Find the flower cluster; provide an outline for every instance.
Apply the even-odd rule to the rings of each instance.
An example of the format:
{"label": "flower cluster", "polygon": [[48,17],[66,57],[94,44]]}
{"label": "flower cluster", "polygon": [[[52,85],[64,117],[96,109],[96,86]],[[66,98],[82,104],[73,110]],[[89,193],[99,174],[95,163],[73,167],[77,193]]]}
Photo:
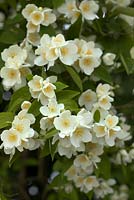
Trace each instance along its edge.
{"label": "flower cluster", "polygon": [[124,200],[128,200],[129,198],[129,187],[128,189],[127,185],[122,185],[119,187],[119,191],[115,191],[114,194],[111,195],[110,200],[120,200],[118,199]]}
{"label": "flower cluster", "polygon": [[131,148],[127,153],[127,150],[126,149],[122,149],[118,151],[116,157],[115,156],[113,160],[112,158],[113,163],[118,164],[116,165],[121,165],[122,164],[127,165],[128,163],[132,163],[132,162],[134,159],[134,147],[133,149],[134,143],[132,146],[132,150]]}
{"label": "flower cluster", "polygon": [[[1,78],[3,78],[3,83],[2,81],[5,90],[9,90],[10,88],[14,88],[12,89],[16,90],[25,85],[26,85],[26,79],[27,75],[32,73],[30,69],[28,68],[33,66],[33,62],[31,59],[34,55],[33,54],[31,44],[30,46],[27,42],[26,44],[22,44],[22,46],[14,45],[10,46],[9,48],[4,50],[1,54],[2,59],[5,63],[5,66],[1,69],[0,74]],[[28,57],[32,57],[30,58]]]}
{"label": "flower cluster", "polygon": [[48,65],[48,70],[49,68],[49,67],[54,65],[55,61],[59,58],[61,62],[67,65],[72,65],[78,58],[77,51],[77,47],[74,43],[73,41],[65,41],[65,39],[63,35],[61,34],[56,35],[55,37],[51,37],[47,34],[45,34],[41,37],[40,42],[40,43],[38,47],[35,51],[35,54],[38,55],[35,60],[35,64],[38,66]]}
{"label": "flower cluster", "polygon": [[56,82],[56,79],[58,79],[54,76],[49,77],[45,80],[43,80],[43,78],[41,76],[35,75],[32,80],[28,82],[28,84],[30,91],[31,95],[33,98],[37,98],[43,105],[47,105],[49,101],[49,99],[51,99],[55,98],[55,91],[54,91],[56,88],[54,84],[52,83]]}
{"label": "flower cluster", "polygon": [[31,125],[35,123],[35,118],[33,114],[29,113],[28,112],[29,109],[31,105],[31,103],[27,101],[24,101],[21,106],[21,108],[22,110],[15,116],[10,129],[8,130],[4,130],[1,134],[1,139],[2,141],[1,148],[4,148],[4,152],[7,154],[10,154],[10,160],[15,153],[15,149],[19,150],[21,152],[25,149],[33,150],[37,148],[41,145],[41,141],[38,138],[38,133],[33,130],[35,129],[31,128]]}
{"label": "flower cluster", "polygon": [[97,16],[96,13],[98,12],[99,8],[99,6],[95,1],[91,0],[92,1],[86,0],[83,1],[77,6],[76,0],[66,0],[64,4],[59,7],[58,10],[61,14],[63,14],[69,19],[70,19],[72,24],[77,20],[80,15],[82,15],[83,19],[89,20],[93,20],[98,17]]}
{"label": "flower cluster", "polygon": [[48,26],[56,21],[56,16],[53,12],[52,14],[52,9],[46,7],[42,8],[43,7],[38,7],[34,4],[29,4],[22,10],[22,14],[27,21],[27,26],[26,24],[27,32],[27,39],[33,44],[37,44],[33,42],[36,37],[38,40],[39,36],[40,27],[41,25],[45,26]]}
{"label": "flower cluster", "polygon": [[74,160],[73,164],[65,173],[65,175],[69,181],[73,181],[76,187],[80,188],[80,190],[86,193],[99,186],[99,182],[94,174],[93,176],[92,174],[96,165],[96,163],[100,162],[101,159],[98,157],[103,154],[103,146],[101,145],[90,142],[88,142],[85,147],[85,153],[84,153],[77,155],[75,159]]}
{"label": "flower cluster", "polygon": [[[105,148],[116,147],[117,151],[116,159],[109,159],[109,162],[115,162],[116,164],[129,163],[134,159],[134,151],[133,147],[128,153],[125,148],[125,141],[132,139],[129,131],[130,127],[126,123],[125,118],[120,115],[113,106],[114,96],[113,87],[108,84],[96,83],[92,86],[88,85],[84,86],[84,91],[77,95],[75,99],[71,100],[75,102],[78,109],[72,111],[70,107],[67,109],[65,102],[57,96],[58,92],[56,87],[57,77],[50,75],[53,70],[48,71],[51,67],[55,66],[56,61],[60,61],[64,65],[68,65],[63,69],[70,68],[72,79],[77,79],[75,83],[78,85],[79,79],[82,83],[90,77],[81,78],[77,73],[84,74],[89,76],[93,73],[95,69],[101,65],[101,61],[108,66],[114,65],[116,54],[108,52],[103,53],[100,47],[93,41],[87,41],[77,38],[73,40],[66,40],[62,33],[52,36],[45,34],[40,34],[41,25],[48,26],[56,21],[56,17],[50,8],[46,8],[38,7],[33,4],[29,4],[22,10],[22,14],[27,21],[27,35],[23,42],[19,45],[15,44],[4,50],[1,55],[2,59],[6,65],[0,70],[0,74],[2,81],[5,90],[16,90],[26,85],[29,89],[31,96],[31,101],[24,101],[21,105],[21,109],[11,123],[11,127],[7,130],[2,130],[1,138],[2,143],[0,148],[4,148],[5,154],[10,154],[10,160],[13,156],[16,149],[21,152],[25,149],[33,150],[46,145],[47,139],[47,134],[50,135],[51,144],[57,147],[55,151],[60,155],[73,160],[73,164],[64,174],[68,181],[72,181],[67,186],[67,191],[70,191],[73,185],[78,188],[83,192],[87,193],[93,190],[97,198],[103,198],[109,194],[113,194],[111,200],[122,199],[127,200],[127,189],[123,186],[120,190],[121,192],[114,193],[112,186],[116,183],[114,179],[105,180],[97,175],[95,171],[102,159]],[[80,15],[84,19],[92,21],[97,18],[97,13],[99,10],[99,6],[97,2],[92,0],[84,0],[79,3],[74,0],[65,0],[65,3],[58,8],[58,11],[70,19],[72,24],[77,20]],[[35,116],[30,111],[31,103],[35,98],[38,103],[39,114],[36,121]],[[111,2],[118,5],[126,6],[130,5],[130,1],[122,1],[106,0],[107,3]],[[49,76],[45,79],[33,70],[29,69],[35,65],[37,69],[45,70],[41,73]],[[129,53],[133,59],[133,46]],[[39,124],[37,129],[38,133],[34,130],[36,126],[35,121]],[[63,89],[63,95],[67,91]],[[68,66],[73,66],[74,70]],[[51,130],[54,134],[51,135]],[[27,78],[29,81],[27,84]]]}

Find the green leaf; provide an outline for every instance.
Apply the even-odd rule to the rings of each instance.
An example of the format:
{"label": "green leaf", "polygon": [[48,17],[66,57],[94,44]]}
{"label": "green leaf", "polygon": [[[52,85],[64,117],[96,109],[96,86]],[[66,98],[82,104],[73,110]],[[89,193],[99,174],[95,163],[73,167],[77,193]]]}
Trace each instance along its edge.
{"label": "green leaf", "polygon": [[25,33],[22,29],[18,28],[20,29],[16,28],[10,28],[12,29],[7,30],[9,29],[3,31],[0,35],[0,41],[1,43],[10,44],[14,44],[19,42],[23,40],[25,36]]}
{"label": "green leaf", "polygon": [[81,91],[83,91],[83,87],[81,79],[77,72],[72,68],[70,67],[66,67],[66,69],[70,75],[73,80],[80,90]]}
{"label": "green leaf", "polygon": [[111,165],[109,157],[105,155],[104,154],[101,161],[98,165],[99,174],[105,179],[109,179],[111,176]]}
{"label": "green leaf", "polygon": [[44,146],[42,150],[41,148],[40,157],[42,158],[48,156],[50,154],[53,161],[55,155],[57,151],[57,141],[56,143],[52,145],[52,140],[50,139],[46,141]]}
{"label": "green leaf", "polygon": [[13,120],[14,116],[12,112],[4,112],[0,113],[0,129],[4,128],[10,125],[11,125],[11,124]]}
{"label": "green leaf", "polygon": [[49,141],[48,139],[45,143],[45,144],[41,150],[40,153],[40,158],[42,158],[48,156],[50,154]]}
{"label": "green leaf", "polygon": [[9,160],[9,167],[11,167],[15,162],[19,157],[20,159],[20,154],[21,156],[20,152],[17,151],[13,157],[11,157],[13,158]]}
{"label": "green leaf", "polygon": [[33,79],[33,75],[32,74],[28,74],[26,77],[27,81],[29,81]]}
{"label": "green leaf", "polygon": [[82,16],[80,15],[77,21],[73,24],[72,24],[67,33],[67,39],[69,40],[77,38],[79,38],[81,30],[82,22]]}
{"label": "green leaf", "polygon": [[39,115],[40,114],[40,110],[39,110],[41,106],[41,103],[39,101],[35,100],[32,102],[32,104],[28,112],[33,114],[35,117]]}
{"label": "green leaf", "polygon": [[69,99],[71,100],[65,99],[67,100],[61,99],[63,100],[59,100],[59,103],[63,103],[65,107],[66,111],[67,110],[78,112],[79,110],[78,105],[75,100]]}
{"label": "green leaf", "polygon": [[66,0],[52,0],[53,6],[55,9],[61,6],[65,1]]}
{"label": "green leaf", "polygon": [[117,7],[114,11],[112,16],[118,15],[119,14],[123,14],[129,16],[134,17],[134,8],[132,7]]}
{"label": "green leaf", "polygon": [[13,8],[16,9],[17,0],[7,0],[8,4]]}
{"label": "green leaf", "polygon": [[0,193],[0,200],[7,200],[7,198],[3,195],[5,194]]}
{"label": "green leaf", "polygon": [[90,192],[86,194],[88,198],[88,200],[92,200],[93,196],[93,191]]}
{"label": "green leaf", "polygon": [[100,111],[98,110],[96,110],[94,114],[94,118],[95,122],[99,122],[100,120]]}
{"label": "green leaf", "polygon": [[56,92],[62,91],[64,89],[68,87],[69,87],[69,86],[61,82],[57,82],[53,84],[56,86]]}
{"label": "green leaf", "polygon": [[10,111],[14,113],[16,112],[16,111],[20,106],[23,101],[29,101],[31,98],[30,91],[29,93],[29,89],[26,85],[25,87],[21,88],[14,93],[11,98],[11,100],[9,104],[8,111]]}
{"label": "green leaf", "polygon": [[53,36],[57,33],[55,33],[55,28],[54,30],[53,26],[50,25],[46,27],[45,26],[41,27],[40,32],[41,36],[44,34],[49,34],[47,35]]}
{"label": "green leaf", "polygon": [[124,54],[125,55],[121,54],[120,53],[120,58],[125,69],[128,75],[134,72],[134,60],[133,60],[128,56],[127,56]]}
{"label": "green leaf", "polygon": [[112,84],[112,79],[109,73],[106,69],[105,67],[101,66],[98,68],[96,68],[93,74],[94,75],[104,81],[110,84]]}
{"label": "green leaf", "polygon": [[49,139],[53,137],[57,132],[58,134],[58,131],[57,130],[53,128],[54,129],[52,129],[45,134],[45,139]]}
{"label": "green leaf", "polygon": [[65,91],[61,91],[57,93],[57,97],[58,101],[62,102],[62,100],[64,100],[69,99],[69,100],[79,95],[80,93],[81,92],[70,90],[63,90]]}
{"label": "green leaf", "polygon": [[11,19],[12,18],[7,19],[6,24],[5,25],[7,29],[9,26],[13,26],[13,25],[21,22],[24,21],[24,18],[20,13],[18,14],[13,18]]}

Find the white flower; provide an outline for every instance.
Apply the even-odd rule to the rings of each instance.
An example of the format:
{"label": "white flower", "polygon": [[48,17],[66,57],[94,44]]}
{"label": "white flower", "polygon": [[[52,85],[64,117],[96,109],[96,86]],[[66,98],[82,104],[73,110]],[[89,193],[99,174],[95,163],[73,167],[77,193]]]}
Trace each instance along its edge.
{"label": "white flower", "polygon": [[0,72],[1,79],[2,77],[3,79],[3,85],[6,91],[7,90],[8,90],[17,84],[21,83],[21,79],[19,70],[17,69],[5,67],[3,67]]}
{"label": "white flower", "polygon": [[93,20],[97,17],[96,14],[98,12],[99,8],[98,4],[94,1],[90,0],[92,1],[85,0],[81,2],[79,8],[81,12],[83,17],[88,20]]}
{"label": "white flower", "polygon": [[21,142],[20,135],[17,130],[16,130],[12,128],[8,130],[4,130],[1,134],[1,140],[3,141],[3,145],[5,149],[9,149],[7,148],[12,149],[14,147],[15,147],[19,146]]}
{"label": "white flower", "polygon": [[23,109],[28,111],[31,106],[31,102],[27,101],[25,101],[21,104],[21,108],[23,111]]}
{"label": "white flower", "polygon": [[93,154],[91,155],[97,156],[102,155],[104,151],[103,149],[104,149],[103,145],[97,143],[89,142],[86,144],[86,152],[89,154]]}
{"label": "white flower", "polygon": [[65,3],[66,4],[61,5],[58,9],[59,12],[63,14],[66,14],[66,16],[70,15],[70,13],[75,12],[73,11],[77,9],[76,5],[76,1],[74,0],[66,0]]}
{"label": "white flower", "polygon": [[56,86],[48,81],[46,80],[44,81],[43,82],[43,86],[42,91],[45,96],[49,98],[54,98],[55,96],[55,91],[54,91],[56,88]]}
{"label": "white flower", "polygon": [[32,33],[39,32],[40,28],[40,25],[36,25],[34,24],[30,21],[29,20],[26,26],[28,31],[28,33]]}
{"label": "white flower", "polygon": [[87,110],[91,110],[92,107],[95,102],[96,104],[97,98],[96,93],[89,89],[87,90],[81,94],[80,98],[79,96],[79,101],[78,101],[80,106],[84,106],[83,105],[85,106]]}
{"label": "white flower", "polygon": [[40,110],[41,114],[50,118],[56,117],[56,116],[60,115],[60,113],[64,108],[64,104],[58,104],[56,100],[54,99],[50,99],[48,104],[49,105],[40,107]]}
{"label": "white flower", "polygon": [[36,92],[37,92],[38,95],[38,92],[40,92],[42,88],[43,82],[43,78],[37,75],[35,75],[32,80],[28,82],[28,86],[30,87],[31,91]]}
{"label": "white flower", "polygon": [[17,117],[21,120],[24,119],[28,119],[30,122],[30,124],[34,124],[35,122],[35,118],[33,114],[26,112],[29,110],[26,109],[24,109],[20,111],[16,117]]}
{"label": "white flower", "polygon": [[85,52],[87,52],[87,44],[85,40],[81,39],[74,39],[74,43],[75,43],[78,49],[77,53],[79,57],[81,57],[85,55]]}
{"label": "white flower", "polygon": [[54,61],[58,58],[58,54],[57,56],[55,48],[52,46],[52,42],[50,36],[48,34],[44,34],[41,38],[40,40],[40,44],[37,49],[36,48],[35,54],[38,55],[35,60],[36,61],[34,61],[36,65],[41,66],[48,64],[48,68],[49,67],[54,65]]}
{"label": "white flower", "polygon": [[20,61],[24,62],[24,61],[27,57],[27,53],[25,49],[23,49],[17,45],[13,45],[11,46],[7,49],[3,49],[5,50],[1,53],[2,60],[6,62],[9,60],[7,59],[15,59],[19,62]]}
{"label": "white flower", "polygon": [[32,33],[28,32],[27,37],[26,36],[27,41],[33,45],[34,46],[38,46],[40,42],[40,36],[38,32],[34,32]]}
{"label": "white flower", "polygon": [[88,43],[83,44],[83,55],[81,56],[91,56],[91,54],[94,58],[95,57],[99,59],[100,58],[102,54],[102,50],[100,48],[96,48],[95,42],[93,41],[89,41],[91,42],[86,42]]}
{"label": "white flower", "polygon": [[95,194],[99,200],[99,198],[104,198],[106,195],[111,194],[114,192],[113,188],[111,186],[111,182],[113,186],[115,184],[115,180],[114,179],[110,179],[107,181],[106,181],[102,179],[100,179],[99,185],[96,189],[95,187]]}
{"label": "white flower", "polygon": [[91,176],[87,177],[84,181],[85,191],[86,193],[90,191],[94,188],[98,187],[99,185],[98,181],[96,177],[97,176]]}
{"label": "white flower", "polygon": [[64,35],[60,34],[57,35],[52,37],[52,47],[56,47],[55,48],[61,47],[67,44],[65,40]]}
{"label": "white flower", "polygon": [[97,86],[96,91],[98,98],[105,96],[108,96],[112,94],[110,90],[111,90],[111,86],[108,84],[103,84],[101,83]]}
{"label": "white flower", "polygon": [[23,119],[21,120],[17,118],[19,117],[15,117],[15,118],[12,123],[12,127],[17,130],[18,134],[19,134],[21,139],[25,141],[27,141],[27,139],[34,136],[34,131],[31,127],[30,129],[30,123],[29,119]]}
{"label": "white flower", "polygon": [[92,75],[91,74],[94,70],[96,68],[100,65],[101,62],[100,59],[97,58],[92,55],[88,55],[90,56],[85,56],[80,59],[79,62],[80,67],[83,72],[88,75]]}
{"label": "white flower", "polygon": [[116,145],[115,144],[115,139],[118,138],[122,138],[123,136],[123,132],[122,134],[120,126],[117,126],[119,120],[117,116],[113,116],[109,114],[110,115],[107,115],[105,120],[99,123],[95,123],[94,127],[93,128],[93,129],[95,133],[97,138],[102,138],[104,143],[104,141],[105,141],[107,145],[112,146]]}
{"label": "white flower", "polygon": [[79,187],[82,192],[84,186],[84,182],[85,178],[82,176],[78,176],[74,179],[73,180],[75,183],[75,185],[78,189]]}
{"label": "white flower", "polygon": [[109,110],[110,109],[112,105],[111,102],[113,102],[113,98],[112,98],[109,96],[105,96],[101,97],[98,101],[98,106],[104,109],[105,110]]}
{"label": "white flower", "polygon": [[39,25],[43,22],[44,18],[43,14],[40,10],[36,10],[32,12],[30,16],[30,20],[33,24],[37,26],[38,25]]}
{"label": "white flower", "polygon": [[116,59],[116,54],[112,53],[106,53],[103,57],[103,62],[107,65],[113,65],[114,63],[115,57]]}
{"label": "white flower", "polygon": [[80,145],[82,142],[86,143],[92,140],[92,136],[89,130],[89,129],[82,127],[80,127],[78,126],[73,133],[70,138],[70,140],[73,146],[78,147],[80,147]]}
{"label": "white flower", "polygon": [[130,55],[133,60],[134,58],[134,46],[132,46],[130,50]]}
{"label": "white flower", "polygon": [[76,5],[76,1],[74,0],[66,0],[64,4],[59,7],[58,10],[60,13],[65,14],[65,17],[70,18],[68,19],[72,19],[71,20],[72,25],[78,18],[80,14],[80,12],[77,7]]}
{"label": "white flower", "polygon": [[94,127],[93,128],[94,132],[95,132],[97,137],[100,138],[100,137],[104,137],[107,133],[106,130],[107,132],[105,125],[106,124],[101,123],[103,124],[99,123],[95,123]]}
{"label": "white flower", "polygon": [[60,116],[55,118],[54,121],[54,125],[56,129],[60,131],[59,135],[61,138],[65,138],[63,137],[68,136],[72,134],[72,133],[75,129],[77,125],[77,117],[73,115],[70,114],[72,113],[68,110],[67,110],[63,112],[62,112]]}
{"label": "white flower", "polygon": [[85,170],[86,168],[90,166],[90,164],[88,156],[84,154],[80,154],[79,156],[78,154],[74,161],[74,166],[77,167],[81,168]]}
{"label": "white flower", "polygon": [[26,5],[26,7],[22,10],[22,14],[24,17],[25,18],[28,20],[29,20],[30,16],[32,13],[32,12],[37,10],[38,9],[36,5],[34,4],[30,4]]}
{"label": "white flower", "polygon": [[44,18],[42,22],[42,25],[48,26],[56,21],[56,17],[55,14],[53,14],[51,9],[45,8],[43,11],[43,13],[44,17],[43,15]]}
{"label": "white flower", "polygon": [[118,123],[119,122],[119,118],[116,116],[108,115],[105,120],[105,122],[106,126],[110,129],[115,128],[115,127]]}
{"label": "white flower", "polygon": [[62,46],[59,50],[59,58],[61,61],[63,63],[67,65],[71,65],[76,61],[78,57],[77,54],[77,50],[78,50],[76,45],[72,42],[68,42],[66,45]]}
{"label": "white flower", "polygon": [[87,128],[91,128],[91,126],[93,119],[92,113],[83,108],[83,109],[80,110],[77,115],[77,118],[80,126]]}
{"label": "white flower", "polygon": [[67,158],[71,158],[73,156],[71,155],[76,155],[77,152],[81,152],[85,151],[85,146],[82,142],[79,148],[78,146],[77,148],[72,145],[70,141],[70,137],[65,136],[67,137],[61,138],[59,140],[58,147],[58,151],[59,155],[63,156],[63,155],[67,157]]}
{"label": "white flower", "polygon": [[64,175],[68,177],[66,178],[71,181],[72,180],[74,180],[77,176],[77,169],[73,164],[65,173]]}
{"label": "white flower", "polygon": [[[52,127],[53,129],[53,118],[43,117],[44,118],[41,118],[40,123],[40,127],[42,130],[49,131]],[[43,133],[43,132],[42,131],[42,133]]]}

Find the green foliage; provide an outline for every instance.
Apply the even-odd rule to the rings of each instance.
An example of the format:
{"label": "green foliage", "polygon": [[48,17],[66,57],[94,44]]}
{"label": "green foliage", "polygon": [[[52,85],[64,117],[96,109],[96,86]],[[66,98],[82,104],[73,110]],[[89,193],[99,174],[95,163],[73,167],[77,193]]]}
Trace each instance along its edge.
{"label": "green foliage", "polygon": [[61,82],[57,82],[53,84],[56,86],[56,92],[62,91],[64,89],[68,87],[69,87],[69,86]]}
{"label": "green foliage", "polygon": [[57,97],[58,101],[69,100],[79,95],[79,92],[78,91],[68,90],[65,90],[61,91],[57,93]]}
{"label": "green foliage", "polygon": [[[120,14],[123,14],[134,17],[134,2],[131,3],[130,7],[123,7],[115,6],[112,4],[106,4],[106,0],[99,0],[100,8],[97,14],[98,18],[91,22],[88,20],[83,20],[81,14],[75,23],[71,24],[69,20],[62,15],[58,16],[56,24],[47,26],[41,26],[40,35],[47,34],[53,36],[59,33],[63,33],[68,41],[77,38],[83,39],[90,41],[90,36],[96,36],[96,42],[101,46],[104,54],[108,52],[115,53],[116,57],[115,64],[111,66],[106,66],[103,62],[99,67],[95,69],[91,77],[78,72],[72,67],[63,65],[59,60],[48,71],[44,71],[44,66],[42,67],[35,66],[32,70],[33,74],[27,76],[27,82],[31,80],[34,74],[40,75],[45,79],[48,75],[58,75],[58,82],[54,83],[56,87],[56,94],[58,103],[63,103],[66,109],[76,114],[80,109],[78,103],[78,98],[81,93],[87,89],[95,90],[97,84],[101,82],[111,84],[115,89],[115,107],[119,113],[124,113],[127,118],[127,122],[132,126],[131,131],[134,135],[134,127],[133,122],[134,116],[133,112],[134,108],[133,90],[134,82],[134,59],[131,58],[130,53],[131,46],[134,46],[134,27],[129,25],[127,22],[120,18]],[[10,199],[10,195],[5,195],[1,188],[5,185],[7,193],[11,186],[16,187],[14,179],[20,186],[20,182],[27,191],[30,184],[34,184],[34,178],[31,174],[34,172],[36,179],[35,184],[39,185],[39,191],[46,195],[44,199],[52,200],[91,200],[95,199],[92,191],[86,194],[80,193],[74,188],[68,195],[65,191],[67,180],[64,174],[68,168],[72,165],[74,159],[68,159],[63,156],[56,155],[57,149],[57,142],[52,145],[52,138],[59,132],[54,128],[45,133],[40,134],[40,124],[41,115],[39,110],[41,103],[37,100],[32,100],[29,90],[27,86],[20,89],[15,92],[11,90],[12,94],[10,102],[3,99],[3,87],[0,83],[0,109],[5,111],[0,113],[0,127],[1,131],[10,127],[15,115],[20,109],[21,103],[26,100],[31,101],[32,104],[28,112],[33,114],[36,118],[36,123],[32,126],[39,134],[40,139],[45,143],[41,150],[37,151],[20,153],[17,150],[12,160],[8,163],[9,156],[3,156],[2,149],[1,151],[0,190],[0,200],[5,200]],[[29,0],[6,0],[4,1],[0,1],[0,10],[5,13],[6,19],[3,28],[0,29],[0,50],[1,52],[6,48],[13,44],[21,43],[26,36],[26,21],[22,16],[21,11],[28,3],[35,4],[38,6],[47,7],[54,9],[55,14],[57,9],[66,0]],[[133,164],[115,166],[110,161],[112,153],[116,153],[121,148],[115,147],[113,148],[105,149],[105,154],[100,158],[102,159],[95,170],[95,176],[107,179],[114,177],[117,181],[117,184],[126,184],[129,188],[129,200],[134,200],[134,165]],[[52,171],[59,171],[59,175],[54,178],[52,182],[48,185],[48,179],[50,176]],[[100,114],[99,110],[96,110],[93,117],[97,124],[100,120]],[[39,158],[43,158],[44,166],[41,166],[39,162]],[[4,63],[0,57],[0,68],[4,67]],[[70,25],[68,30],[63,29],[65,24]],[[41,177],[39,172],[43,169],[45,172]],[[129,142],[126,142],[127,148],[131,148]],[[19,2],[21,10],[17,10]],[[109,200],[109,197],[105,197],[104,200]],[[43,199],[40,197],[34,197],[37,199]],[[56,190],[57,186],[61,189]],[[78,0],[77,3],[82,2]],[[116,66],[120,63],[119,67]]]}
{"label": "green foliage", "polygon": [[41,107],[41,103],[39,101],[35,100],[32,102],[32,104],[28,112],[31,113],[36,117],[40,114],[39,108]]}
{"label": "green foliage", "polygon": [[1,112],[0,115],[0,129],[5,128],[11,125],[11,124],[13,120],[14,116],[12,112]]}
{"label": "green foliage", "polygon": [[69,40],[77,38],[79,38],[81,30],[82,22],[82,16],[79,16],[78,20],[72,25],[70,27],[67,33],[66,39],[67,38]]}
{"label": "green foliage", "polygon": [[26,87],[21,88],[15,92],[12,96],[11,100],[9,104],[8,111],[15,113],[18,109],[23,101],[27,101],[31,99],[31,95],[30,94],[29,89],[26,85]]}
{"label": "green foliage", "polygon": [[100,120],[100,114],[99,110],[96,110],[93,117],[94,117],[95,122],[99,122]]}
{"label": "green foliage", "polygon": [[83,91],[83,87],[81,79],[77,72],[72,68],[70,67],[66,67],[66,69],[70,75],[74,82],[78,87],[80,90],[81,91]]}
{"label": "green foliage", "polygon": [[112,84],[112,78],[107,69],[106,68],[106,67],[101,66],[96,69],[95,70],[93,74],[101,80],[102,80],[110,84]]}
{"label": "green foliage", "polygon": [[61,6],[65,1],[66,0],[52,0],[53,6],[55,9]]}

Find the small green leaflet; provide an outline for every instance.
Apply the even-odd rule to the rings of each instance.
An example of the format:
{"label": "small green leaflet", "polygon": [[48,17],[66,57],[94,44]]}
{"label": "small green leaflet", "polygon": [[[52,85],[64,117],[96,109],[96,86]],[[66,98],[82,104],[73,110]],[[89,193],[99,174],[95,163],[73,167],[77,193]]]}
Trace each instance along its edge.
{"label": "small green leaflet", "polygon": [[56,92],[62,91],[64,89],[68,87],[69,87],[69,86],[61,82],[55,82],[54,84],[56,87]]}

